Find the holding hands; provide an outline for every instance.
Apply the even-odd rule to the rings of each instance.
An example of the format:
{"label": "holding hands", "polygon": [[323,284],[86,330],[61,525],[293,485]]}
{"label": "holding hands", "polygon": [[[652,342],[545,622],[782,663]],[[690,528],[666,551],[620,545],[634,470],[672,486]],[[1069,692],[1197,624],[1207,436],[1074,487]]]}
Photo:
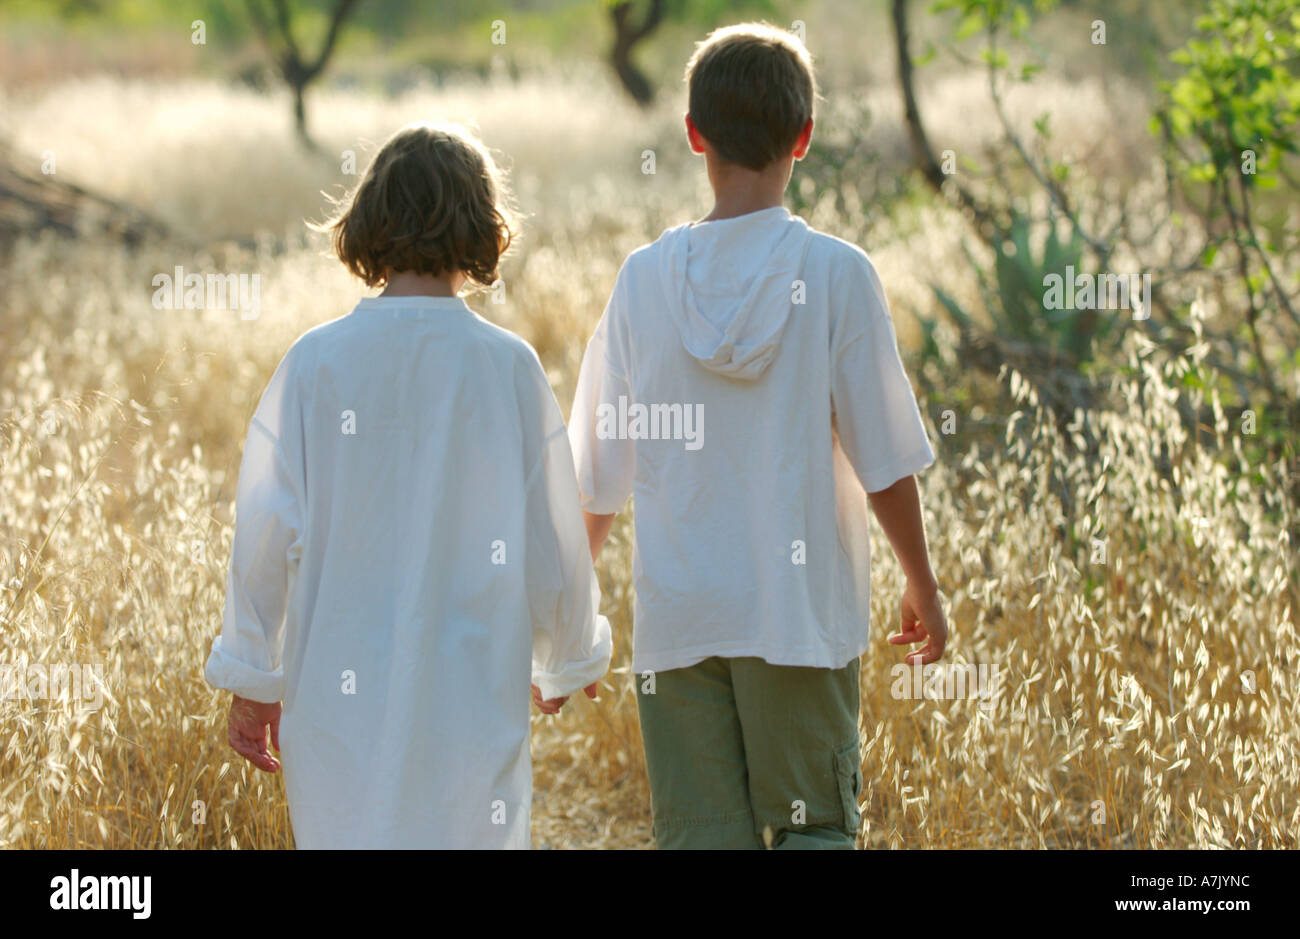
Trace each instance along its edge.
{"label": "holding hands", "polygon": [[[544,714],[557,714],[568,699],[568,696],[543,700],[538,686],[534,684],[531,688],[532,703]],[[598,694],[598,682],[593,682],[583,689],[588,698],[595,700]]]}

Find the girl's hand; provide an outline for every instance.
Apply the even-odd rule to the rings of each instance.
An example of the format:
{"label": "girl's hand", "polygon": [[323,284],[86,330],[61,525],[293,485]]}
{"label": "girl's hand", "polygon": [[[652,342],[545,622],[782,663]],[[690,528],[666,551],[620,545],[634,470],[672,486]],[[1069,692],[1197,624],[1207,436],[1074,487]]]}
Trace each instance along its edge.
{"label": "girl's hand", "polygon": [[229,741],[232,748],[249,760],[257,768],[269,773],[278,772],[281,764],[271,753],[267,746],[267,732],[269,727],[270,743],[276,752],[280,751],[278,733],[282,707],[280,702],[268,704],[233,696],[229,716]]}

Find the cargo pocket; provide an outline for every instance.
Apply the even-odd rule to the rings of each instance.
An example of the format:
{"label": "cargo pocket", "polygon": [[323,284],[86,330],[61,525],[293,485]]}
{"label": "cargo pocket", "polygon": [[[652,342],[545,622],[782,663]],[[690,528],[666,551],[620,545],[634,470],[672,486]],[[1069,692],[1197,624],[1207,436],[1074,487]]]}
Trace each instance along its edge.
{"label": "cargo pocket", "polygon": [[834,764],[843,815],[843,826],[849,832],[856,835],[861,819],[857,798],[861,788],[862,780],[859,745],[856,739],[851,743],[837,750],[834,755]]}

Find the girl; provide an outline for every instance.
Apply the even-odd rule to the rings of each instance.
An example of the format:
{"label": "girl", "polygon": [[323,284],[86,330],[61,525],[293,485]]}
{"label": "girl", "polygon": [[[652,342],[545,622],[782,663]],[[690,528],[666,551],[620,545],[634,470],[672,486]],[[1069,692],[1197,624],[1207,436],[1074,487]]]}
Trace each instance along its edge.
{"label": "girl", "polygon": [[280,362],[250,424],[237,490],[237,515],[223,626],[205,668],[209,684],[232,692],[230,743],[268,773],[280,767],[265,741],[281,753],[295,842],[303,848],[524,848],[530,844],[529,677],[535,702],[550,714],[579,687],[591,697],[610,660],[611,642],[591,564],[563,418],[536,355],[526,341],[477,317],[457,295],[464,283],[491,284],[512,236],[498,172],[484,148],[463,131],[420,124],[402,129],[382,147],[343,211],[325,225],[341,262],[380,296],[361,300],[352,313],[304,333]]}

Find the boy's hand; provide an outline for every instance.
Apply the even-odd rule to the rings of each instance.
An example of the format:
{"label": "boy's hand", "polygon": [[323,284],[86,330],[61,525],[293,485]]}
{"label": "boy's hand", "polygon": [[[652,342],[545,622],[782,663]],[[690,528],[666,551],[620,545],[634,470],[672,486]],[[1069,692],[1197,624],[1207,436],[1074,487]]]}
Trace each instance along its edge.
{"label": "boy's hand", "polygon": [[[555,714],[559,712],[564,703],[568,700],[568,696],[542,700],[540,690],[534,683],[531,687],[532,702],[542,713]],[[582,690],[591,699],[597,699],[598,691],[598,682],[593,682]]]}
{"label": "boy's hand", "polygon": [[276,751],[280,751],[278,733],[282,707],[280,702],[270,704],[258,702],[233,696],[229,716],[229,741],[232,748],[245,757],[257,768],[270,773],[278,771],[281,764],[271,753],[267,746],[267,732],[269,726],[270,744]]}
{"label": "boy's hand", "polygon": [[905,661],[909,664],[916,664],[918,656],[921,665],[933,663],[942,658],[948,635],[948,627],[937,586],[921,587],[909,580],[904,593],[901,606],[901,632],[887,638],[891,644],[911,644],[928,640],[922,649],[906,654]]}

